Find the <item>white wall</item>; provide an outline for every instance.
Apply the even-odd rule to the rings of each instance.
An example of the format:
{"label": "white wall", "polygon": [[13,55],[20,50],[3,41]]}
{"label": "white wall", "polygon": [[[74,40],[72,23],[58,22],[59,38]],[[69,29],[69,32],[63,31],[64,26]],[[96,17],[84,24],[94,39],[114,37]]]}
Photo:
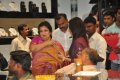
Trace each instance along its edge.
{"label": "white wall", "polygon": [[58,13],[65,13],[67,16],[69,20],[71,17],[71,11],[70,4],[70,0],[58,0]]}
{"label": "white wall", "polygon": [[0,51],[7,60],[9,60],[10,57],[11,45],[0,45]]}
{"label": "white wall", "polygon": [[[91,0],[77,0],[78,2],[77,6],[78,4],[78,17],[83,18],[84,20],[84,15],[85,17],[87,13],[88,14],[90,12],[91,8],[93,5],[94,4],[89,4],[89,1]],[[70,4],[71,4],[70,0],[58,0],[58,12],[61,13],[66,13],[66,14],[69,20],[70,18],[71,20],[71,9]]]}

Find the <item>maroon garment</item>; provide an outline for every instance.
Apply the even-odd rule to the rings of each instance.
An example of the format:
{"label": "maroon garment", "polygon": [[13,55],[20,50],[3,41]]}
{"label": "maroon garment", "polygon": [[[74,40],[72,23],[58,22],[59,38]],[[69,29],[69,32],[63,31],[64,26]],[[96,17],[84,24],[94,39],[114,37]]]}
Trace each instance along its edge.
{"label": "maroon garment", "polygon": [[72,60],[73,59],[77,57],[78,51],[80,53],[84,48],[88,47],[88,44],[86,40],[82,37],[81,37],[77,39],[72,43],[73,48],[71,52],[72,52],[71,55]]}

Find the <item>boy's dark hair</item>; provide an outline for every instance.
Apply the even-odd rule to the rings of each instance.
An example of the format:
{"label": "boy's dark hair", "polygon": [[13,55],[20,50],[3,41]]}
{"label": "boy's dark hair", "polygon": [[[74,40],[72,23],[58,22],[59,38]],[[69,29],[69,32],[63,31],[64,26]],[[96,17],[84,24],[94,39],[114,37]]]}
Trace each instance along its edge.
{"label": "boy's dark hair", "polygon": [[110,17],[115,18],[115,12],[113,11],[109,11],[111,10],[107,11],[102,15],[105,16],[112,16]]}
{"label": "boy's dark hair", "polygon": [[84,23],[91,23],[96,24],[96,19],[92,16],[87,16],[89,17],[85,18]]}
{"label": "boy's dark hair", "polygon": [[10,53],[11,57],[11,59],[12,59],[17,63],[21,64],[22,65],[22,69],[25,71],[29,71],[30,70],[31,62],[31,58],[30,53],[27,52],[22,50],[17,50],[19,51],[13,51]]}

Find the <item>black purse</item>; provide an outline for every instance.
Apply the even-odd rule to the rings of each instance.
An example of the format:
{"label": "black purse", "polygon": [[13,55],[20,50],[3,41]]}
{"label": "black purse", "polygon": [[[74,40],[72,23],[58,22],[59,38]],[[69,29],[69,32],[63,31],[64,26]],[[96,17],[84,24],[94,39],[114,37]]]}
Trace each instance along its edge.
{"label": "black purse", "polygon": [[8,65],[8,63],[5,57],[0,53],[0,70],[4,70]]}

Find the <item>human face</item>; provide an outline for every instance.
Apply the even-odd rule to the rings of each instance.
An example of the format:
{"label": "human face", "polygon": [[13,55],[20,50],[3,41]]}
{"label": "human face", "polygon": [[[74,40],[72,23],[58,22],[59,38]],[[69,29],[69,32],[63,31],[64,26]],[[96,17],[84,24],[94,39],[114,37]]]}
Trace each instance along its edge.
{"label": "human face", "polygon": [[16,63],[11,57],[8,64],[8,65],[10,72],[15,73],[16,71]]}
{"label": "human face", "polygon": [[21,30],[21,35],[26,36],[28,35],[29,31],[29,29],[27,25],[25,28],[24,26],[22,32]]}
{"label": "human face", "polygon": [[104,25],[107,27],[111,26],[114,21],[114,18],[112,16],[108,15],[107,15],[105,16],[104,17]]}
{"label": "human face", "polygon": [[90,38],[96,31],[97,25],[96,25],[92,23],[85,23],[86,32]]}
{"label": "human face", "polygon": [[68,27],[68,22],[62,15],[60,19],[56,21],[58,26],[61,30],[61,31],[66,32],[66,31]]}
{"label": "human face", "polygon": [[120,22],[120,9],[118,9],[116,17],[116,21]]}
{"label": "human face", "polygon": [[47,27],[46,26],[42,26],[41,28],[40,26],[40,35],[43,41],[46,41],[51,39],[51,33]]}

